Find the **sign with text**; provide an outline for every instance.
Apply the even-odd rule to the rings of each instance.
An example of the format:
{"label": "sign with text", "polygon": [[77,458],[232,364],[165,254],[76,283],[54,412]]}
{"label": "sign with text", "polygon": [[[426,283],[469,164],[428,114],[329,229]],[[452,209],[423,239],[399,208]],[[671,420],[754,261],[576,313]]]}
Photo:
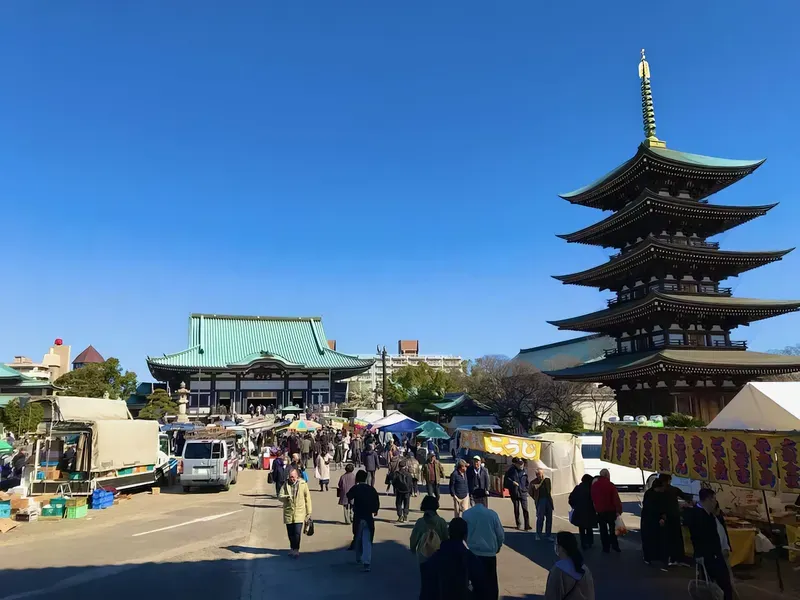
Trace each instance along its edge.
{"label": "sign with text", "polygon": [[522,458],[528,460],[538,459],[541,451],[541,442],[516,436],[500,435],[482,431],[461,431],[461,445],[475,451],[515,458]]}

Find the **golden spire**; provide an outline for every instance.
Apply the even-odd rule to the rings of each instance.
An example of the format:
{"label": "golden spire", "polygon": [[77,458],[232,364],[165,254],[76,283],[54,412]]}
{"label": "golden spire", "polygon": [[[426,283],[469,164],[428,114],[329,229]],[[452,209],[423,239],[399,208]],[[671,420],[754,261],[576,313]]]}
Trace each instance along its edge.
{"label": "golden spire", "polygon": [[641,80],[642,108],[645,137],[644,144],[649,147],[666,148],[666,143],[656,137],[656,125],[654,107],[650,82],[650,68],[645,56],[645,50],[641,49],[641,60],[639,64],[639,76]]}

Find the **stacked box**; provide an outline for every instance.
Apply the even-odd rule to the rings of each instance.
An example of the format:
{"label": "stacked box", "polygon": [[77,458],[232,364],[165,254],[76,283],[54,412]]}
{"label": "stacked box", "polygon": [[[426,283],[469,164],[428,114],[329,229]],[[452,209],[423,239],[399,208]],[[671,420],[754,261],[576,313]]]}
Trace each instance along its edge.
{"label": "stacked box", "polygon": [[98,489],[93,492],[91,499],[91,508],[94,510],[105,509],[113,505],[113,492],[110,492]]}
{"label": "stacked box", "polygon": [[59,507],[63,511],[67,503],[67,499],[64,497],[59,496],[59,497],[50,498],[49,505],[53,507]]}
{"label": "stacked box", "polygon": [[10,518],[11,514],[11,505],[10,501],[4,501],[0,503],[0,518]]}
{"label": "stacked box", "polygon": [[41,517],[46,518],[52,517],[57,518],[63,518],[64,514],[64,507],[59,505],[50,505],[42,507],[41,512]]}
{"label": "stacked box", "polygon": [[85,502],[84,504],[72,507],[67,506],[66,511],[66,515],[65,515],[67,519],[76,519],[86,517],[88,513],[88,506]]}
{"label": "stacked box", "polygon": [[66,508],[72,508],[87,505],[87,497],[73,497],[75,498],[70,498],[66,500]]}

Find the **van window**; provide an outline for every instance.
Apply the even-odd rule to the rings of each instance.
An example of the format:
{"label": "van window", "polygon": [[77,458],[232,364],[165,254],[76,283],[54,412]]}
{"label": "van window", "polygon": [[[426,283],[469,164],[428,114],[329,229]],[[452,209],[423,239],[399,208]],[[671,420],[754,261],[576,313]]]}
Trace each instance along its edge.
{"label": "van window", "polygon": [[582,457],[585,459],[601,459],[601,444],[582,444]]}
{"label": "van window", "polygon": [[223,445],[218,442],[191,442],[186,444],[184,451],[184,459],[217,459],[223,457]]}

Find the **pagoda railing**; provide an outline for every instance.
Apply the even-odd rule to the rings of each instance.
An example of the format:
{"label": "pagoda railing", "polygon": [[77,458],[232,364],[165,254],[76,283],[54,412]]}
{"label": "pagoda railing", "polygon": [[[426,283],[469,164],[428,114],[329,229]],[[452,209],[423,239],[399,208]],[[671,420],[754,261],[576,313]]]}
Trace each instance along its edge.
{"label": "pagoda railing", "polygon": [[[721,247],[718,242],[710,242],[695,240],[683,236],[667,237],[662,236],[653,238],[659,241],[679,245],[717,250]],[[616,259],[629,250],[625,250],[614,254],[609,257],[610,260]],[[635,245],[630,247],[630,249],[636,247]]]}
{"label": "pagoda railing", "polygon": [[642,288],[628,292],[629,297],[624,299],[614,298],[607,300],[607,306],[610,307],[622,302],[627,302],[641,298],[653,291],[693,295],[709,295],[725,297],[730,297],[732,294],[732,288],[715,288],[710,285],[705,285],[701,283],[691,284],[700,291],[690,290],[686,289],[686,284],[677,283],[664,283]]}
{"label": "pagoda railing", "polygon": [[707,348],[737,350],[747,350],[747,342],[743,340],[719,341],[715,341],[709,344],[701,343],[690,339],[688,342],[683,340],[663,340],[652,342],[650,346],[646,348],[626,349],[613,348],[604,351],[606,357],[622,354],[641,352],[668,347],[673,348],[681,348],[702,349]]}

